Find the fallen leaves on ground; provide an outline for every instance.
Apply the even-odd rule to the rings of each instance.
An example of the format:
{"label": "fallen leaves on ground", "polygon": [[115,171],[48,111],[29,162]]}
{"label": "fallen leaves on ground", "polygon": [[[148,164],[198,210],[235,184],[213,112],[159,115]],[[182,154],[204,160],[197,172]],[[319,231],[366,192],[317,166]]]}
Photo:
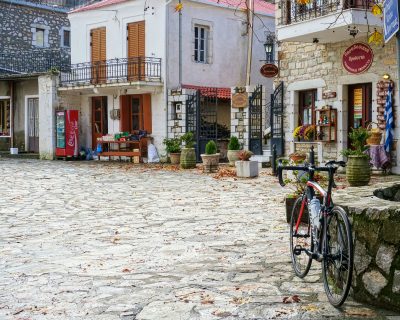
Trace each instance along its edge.
{"label": "fallen leaves on ground", "polygon": [[314,305],[310,304],[310,305],[303,306],[301,309],[305,311],[314,312],[318,310],[318,307]]}
{"label": "fallen leaves on ground", "polygon": [[121,271],[124,273],[128,273],[132,271],[131,270],[127,268],[125,268]]}
{"label": "fallen leaves on ground", "polygon": [[235,177],[236,179],[236,171],[235,169],[225,168],[220,168],[217,173],[212,177],[215,179],[219,179],[227,177]]}
{"label": "fallen leaves on ground", "polygon": [[202,292],[201,297],[201,304],[214,304],[214,298],[211,297],[211,296],[207,294],[205,296]]}
{"label": "fallen leaves on ground", "polygon": [[354,317],[354,316],[361,317],[371,317],[375,318],[377,315],[373,310],[365,308],[351,308],[347,309],[346,307],[345,314]]}
{"label": "fallen leaves on ground", "polygon": [[295,303],[297,303],[301,301],[301,300],[298,295],[292,295],[294,296],[284,297],[282,302],[286,304]]}
{"label": "fallen leaves on ground", "polygon": [[239,297],[234,297],[231,302],[234,304],[239,305],[245,304],[249,302],[249,298]]}
{"label": "fallen leaves on ground", "polygon": [[216,310],[212,312],[212,315],[216,315],[215,316],[223,318],[228,317],[232,315],[230,312],[220,310]]}

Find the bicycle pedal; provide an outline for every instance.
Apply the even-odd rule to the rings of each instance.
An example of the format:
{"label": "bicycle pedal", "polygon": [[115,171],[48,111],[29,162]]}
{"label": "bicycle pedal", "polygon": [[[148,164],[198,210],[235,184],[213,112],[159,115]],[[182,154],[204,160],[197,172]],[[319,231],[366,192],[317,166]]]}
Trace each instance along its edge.
{"label": "bicycle pedal", "polygon": [[294,249],[293,248],[293,253],[296,255],[301,255],[302,249],[303,248],[299,245],[296,245]]}

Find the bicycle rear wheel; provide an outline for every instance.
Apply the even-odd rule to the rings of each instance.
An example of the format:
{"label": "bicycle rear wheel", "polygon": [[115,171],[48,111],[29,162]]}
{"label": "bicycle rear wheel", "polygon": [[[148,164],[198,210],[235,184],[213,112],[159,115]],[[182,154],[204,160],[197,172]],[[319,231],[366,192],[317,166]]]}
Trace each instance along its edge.
{"label": "bicycle rear wheel", "polygon": [[299,225],[297,232],[296,231],[296,225],[300,214],[302,203],[303,197],[299,197],[295,202],[292,211],[291,219],[290,224],[290,249],[292,264],[294,271],[297,276],[301,278],[305,277],[308,273],[312,264],[312,260],[310,256],[305,253],[303,249],[313,251],[313,245],[311,227],[307,203],[306,203],[304,207],[304,211],[301,219]]}
{"label": "bicycle rear wheel", "polygon": [[323,278],[324,286],[328,299],[333,306],[338,307],[342,305],[348,296],[351,284],[353,268],[353,243],[350,223],[346,213],[342,207],[334,207],[331,214],[327,218],[326,234],[324,244],[326,256],[322,263]]}

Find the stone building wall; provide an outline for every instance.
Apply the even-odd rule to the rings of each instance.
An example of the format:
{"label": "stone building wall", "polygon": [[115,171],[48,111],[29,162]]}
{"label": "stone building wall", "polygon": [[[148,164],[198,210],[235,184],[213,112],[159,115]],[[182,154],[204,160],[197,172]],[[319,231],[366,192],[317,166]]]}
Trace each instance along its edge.
{"label": "stone building wall", "polygon": [[[389,74],[394,83],[398,83],[398,77],[396,51],[396,42],[394,38],[384,46],[371,45],[374,57],[371,67],[364,74],[354,75],[349,73],[342,67],[342,55],[349,46],[356,42],[366,42],[364,38],[340,42],[324,44],[285,42],[281,43],[278,54],[280,66],[280,74],[276,80],[284,82],[285,98],[284,102],[285,114],[284,122],[285,138],[285,153],[294,152],[296,148],[293,139],[292,132],[297,125],[298,113],[298,91],[317,88],[317,95],[316,108],[326,105],[330,105],[338,110],[337,128],[338,140],[334,143],[323,143],[323,155],[325,160],[339,158],[341,149],[347,147],[347,107],[348,101],[347,86],[352,84],[365,83],[372,83],[372,119],[376,119],[377,113],[376,94],[377,82],[381,80],[383,74]],[[400,127],[400,120],[397,116],[398,94],[398,89],[395,85],[394,106],[394,111],[396,119],[396,127]],[[322,100],[322,92],[329,90],[337,93],[337,98]],[[393,152],[392,159],[396,163],[396,152]],[[396,130],[395,136],[399,136],[400,131]],[[398,141],[396,140],[394,146],[395,149]]]}
{"label": "stone building wall", "polygon": [[[33,6],[12,4],[7,1],[0,1],[0,31],[1,35],[0,40],[0,66],[9,65],[13,62],[15,64],[18,59],[18,68],[29,67],[32,65],[32,60],[42,57],[49,59],[60,59],[66,63],[70,61],[70,48],[61,46],[61,40],[63,27],[69,29],[70,25],[67,15],[66,10],[37,8]],[[35,45],[35,35],[33,30],[36,26],[44,29],[49,33],[44,47],[39,47]],[[1,60],[6,60],[2,64]]]}

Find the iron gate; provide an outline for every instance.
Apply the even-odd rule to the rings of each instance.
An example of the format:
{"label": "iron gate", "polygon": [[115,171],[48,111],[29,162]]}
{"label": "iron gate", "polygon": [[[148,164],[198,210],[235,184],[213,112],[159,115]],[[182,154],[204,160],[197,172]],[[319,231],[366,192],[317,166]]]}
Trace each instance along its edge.
{"label": "iron gate", "polygon": [[262,148],[262,142],[263,132],[262,125],[262,85],[258,85],[252,94],[249,99],[249,149],[256,155],[261,155],[263,151]]}
{"label": "iron gate", "polygon": [[218,101],[217,88],[202,88],[201,90],[197,90],[195,94],[191,95],[186,102],[186,118],[186,128],[187,132],[193,132],[195,137],[195,146],[197,158],[197,161],[201,161],[200,153],[201,154],[205,152],[205,147],[208,141],[213,140],[217,143],[218,135],[217,113]]}
{"label": "iron gate", "polygon": [[277,156],[282,156],[284,153],[284,144],[283,121],[284,119],[283,114],[283,110],[284,88],[282,81],[275,90],[273,94],[271,94],[271,111],[270,115],[271,133],[271,145],[276,145],[276,152]]}

